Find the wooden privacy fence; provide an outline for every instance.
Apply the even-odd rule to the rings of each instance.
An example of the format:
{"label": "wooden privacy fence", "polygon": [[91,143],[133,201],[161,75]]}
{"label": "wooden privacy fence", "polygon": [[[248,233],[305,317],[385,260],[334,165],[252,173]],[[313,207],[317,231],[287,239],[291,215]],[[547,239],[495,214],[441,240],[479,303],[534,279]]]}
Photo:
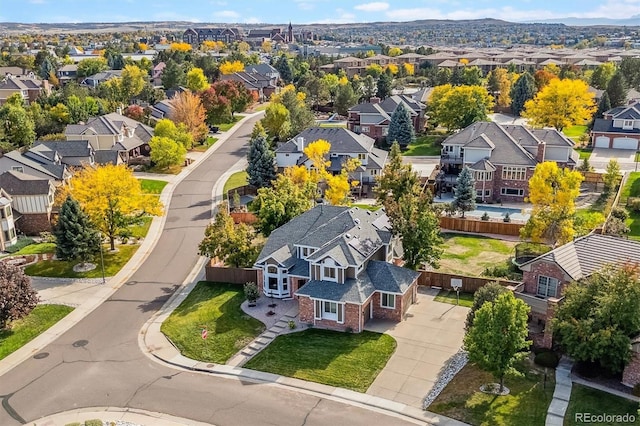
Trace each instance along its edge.
{"label": "wooden privacy fence", "polygon": [[520,282],[496,278],[473,277],[469,276],[452,274],[441,273],[433,271],[421,271],[421,274],[418,280],[418,284],[424,286],[439,287],[446,290],[453,290],[451,284],[451,280],[459,279],[462,283],[461,292],[469,293],[473,293],[479,288],[491,282],[498,282],[505,287],[510,285],[517,286]]}
{"label": "wooden privacy fence", "polygon": [[247,282],[252,282],[257,283],[257,270],[248,268],[236,268],[215,266],[211,263],[205,267],[205,276],[207,281],[231,283],[243,285]]}
{"label": "wooden privacy fence", "polygon": [[231,212],[230,215],[232,219],[233,219],[235,224],[243,223],[248,224],[252,224],[257,223],[258,219],[256,215],[250,212]]}
{"label": "wooden privacy fence", "polygon": [[513,236],[520,236],[520,229],[525,225],[517,223],[505,222],[502,221],[498,222],[477,220],[466,218],[465,219],[454,217],[442,216],[440,219],[440,228],[448,230],[484,234],[493,234]]}

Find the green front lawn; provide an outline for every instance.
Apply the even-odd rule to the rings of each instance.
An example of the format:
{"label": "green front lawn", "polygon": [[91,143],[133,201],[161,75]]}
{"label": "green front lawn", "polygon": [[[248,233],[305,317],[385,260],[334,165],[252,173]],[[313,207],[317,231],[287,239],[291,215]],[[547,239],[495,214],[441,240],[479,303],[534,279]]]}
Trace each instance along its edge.
{"label": "green front lawn", "polygon": [[237,188],[248,185],[248,175],[246,171],[238,171],[240,172],[233,173],[228,179],[225,183],[223,189],[223,197],[226,198],[228,191]]}
{"label": "green front lawn", "polygon": [[548,409],[554,390],[554,371],[550,369],[547,373],[546,389],[544,387],[544,368],[537,367],[527,360],[520,365],[518,369],[525,374],[521,377],[505,377],[505,386],[511,390],[510,395],[498,396],[486,394],[479,391],[480,385],[496,382],[492,375],[481,370],[472,364],[468,364],[459,372],[430,406],[427,410],[443,415],[474,425],[507,425],[511,426],[532,425],[544,425]]}
{"label": "green front lawn", "polygon": [[[444,290],[440,290],[434,299],[435,301],[444,303],[448,303],[453,305],[457,305],[458,299],[457,295],[455,291]],[[460,292],[459,297],[459,305],[465,307],[471,308],[473,304],[474,299],[474,295],[470,293],[464,293]]]}
{"label": "green front lawn", "polygon": [[404,150],[402,154],[406,156],[440,156],[442,147],[441,143],[444,138],[443,136],[425,135],[427,136],[420,136]]}
{"label": "green front lawn", "polygon": [[147,234],[153,219],[151,216],[144,216],[139,219],[138,224],[130,226],[129,229],[131,233],[131,237],[139,239],[145,238]]}
{"label": "green front lawn", "polygon": [[249,361],[243,367],[349,389],[360,392],[365,392],[385,365],[396,348],[396,343],[392,336],[365,331],[356,334],[317,329],[309,329],[304,331],[279,336],[266,348]]}
{"label": "green front lawn", "polygon": [[140,179],[141,188],[143,193],[148,194],[161,194],[162,190],[166,186],[168,182],[162,180],[146,179]]}
{"label": "green front lawn", "polygon": [[[618,205],[624,208],[627,204],[628,198],[640,197],[640,172],[631,172],[622,190]],[[630,230],[628,237],[635,240],[640,240],[640,212],[635,212],[628,209],[629,216],[626,223]]]}
{"label": "green front lawn", "polygon": [[32,244],[24,247],[16,252],[11,254],[12,256],[21,255],[27,255],[49,253],[54,253],[56,249],[55,243],[38,243]]}
{"label": "green front lawn", "polygon": [[587,132],[587,126],[585,125],[574,125],[564,128],[563,131],[564,135],[570,138],[579,138],[579,137]]}
{"label": "green front lawn", "polygon": [[[232,356],[262,332],[265,327],[261,322],[245,314],[240,307],[245,298],[242,285],[208,282],[202,281],[197,284],[188,296],[164,322],[161,327],[161,331],[175,344],[184,356],[206,362],[224,363]],[[208,329],[208,338],[204,341],[200,335],[203,328]]]}
{"label": "green front lawn", "polygon": [[589,159],[592,153],[592,148],[573,148],[579,153],[580,159],[580,160]]}
{"label": "green front lawn", "polygon": [[197,145],[192,148],[195,151],[199,152],[203,152],[205,151],[212,146],[218,141],[218,138],[208,136],[202,144]]}
{"label": "green front lawn", "polygon": [[[25,267],[25,274],[32,276],[56,277],[61,278],[98,278],[102,277],[102,270],[100,262],[100,256],[98,253],[93,261],[97,266],[94,270],[80,273],[73,271],[73,266],[79,263],[75,261],[45,260]],[[104,260],[105,276],[114,276],[129,260],[140,246],[139,245],[119,245],[116,252],[111,252],[108,245],[104,245]]]}
{"label": "green front lawn", "polygon": [[381,208],[381,206],[373,204],[363,204],[355,203],[350,205],[352,206],[350,207],[357,207],[364,210],[376,211]]}
{"label": "green front lawn", "polygon": [[[614,415],[619,415],[630,414],[635,416],[636,422],[628,424],[640,424],[638,420],[638,403],[601,391],[577,384],[573,384],[569,405],[564,418],[564,425],[582,425],[586,422],[576,421],[576,414],[581,413],[589,413],[595,416],[603,414]],[[591,423],[599,425],[618,425],[622,423],[608,422],[602,423]]]}
{"label": "green front lawn", "polygon": [[478,276],[488,267],[492,267],[502,263],[509,259],[514,253],[514,248],[517,242],[499,240],[480,236],[460,234],[443,234],[444,242],[443,247],[444,251],[441,258],[438,272]]}
{"label": "green front lawn", "polygon": [[216,126],[218,126],[220,132],[224,132],[230,130],[237,122],[243,118],[244,117],[238,116],[234,116],[232,122],[230,123],[226,123],[216,124]]}
{"label": "green front lawn", "polygon": [[36,306],[32,312],[23,319],[14,321],[4,330],[0,330],[0,360],[19,349],[23,346],[48,329],[72,311],[72,307],[61,305],[52,305],[44,304]]}

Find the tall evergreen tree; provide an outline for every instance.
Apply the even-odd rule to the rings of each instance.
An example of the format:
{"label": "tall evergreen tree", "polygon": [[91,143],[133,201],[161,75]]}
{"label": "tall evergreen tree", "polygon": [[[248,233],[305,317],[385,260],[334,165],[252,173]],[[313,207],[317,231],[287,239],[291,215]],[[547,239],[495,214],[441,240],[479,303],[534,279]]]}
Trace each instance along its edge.
{"label": "tall evergreen tree", "polygon": [[401,148],[405,148],[412,142],[415,140],[415,133],[409,110],[401,102],[397,107],[392,115],[388,130],[387,141],[391,143],[397,141]]}
{"label": "tall evergreen tree", "polygon": [[464,218],[465,212],[475,210],[476,206],[475,199],[476,197],[475,182],[472,171],[466,165],[457,177],[454,193],[453,207],[462,213],[462,218]]}
{"label": "tall evergreen tree", "polygon": [[534,79],[529,72],[524,72],[516,81],[511,91],[510,95],[512,100],[511,105],[511,110],[514,115],[520,115],[524,107],[525,102],[533,98],[536,92],[536,87]]}
{"label": "tall evergreen tree", "polygon": [[90,260],[100,250],[100,236],[88,217],[82,210],[79,204],[76,200],[69,196],[62,205],[58,222],[54,230],[54,234],[56,238],[56,256],[61,259],[68,260],[79,260],[84,263]]}
{"label": "tall evergreen tree", "polygon": [[274,66],[278,71],[282,80],[286,83],[290,83],[293,79],[293,72],[286,56],[282,54],[275,63]]}
{"label": "tall evergreen tree", "polygon": [[381,99],[385,99],[391,95],[392,76],[390,73],[384,72],[379,76],[377,83],[377,89],[376,96]]}
{"label": "tall evergreen tree", "polygon": [[162,74],[162,84],[165,89],[170,89],[178,87],[186,82],[186,75],[184,70],[182,66],[175,61],[170,59],[166,62],[166,66]]}
{"label": "tall evergreen tree", "polygon": [[625,79],[623,75],[620,71],[617,71],[610,80],[606,90],[612,107],[616,107],[624,105],[626,101],[628,90],[627,84]]}
{"label": "tall evergreen tree", "polygon": [[596,119],[600,118],[601,120],[603,117],[603,113],[611,109],[611,105],[608,93],[604,91],[599,103],[598,108],[594,115],[592,120],[589,125],[589,129],[592,129]]}
{"label": "tall evergreen tree", "polygon": [[276,173],[275,154],[270,148],[266,138],[263,134],[258,134],[255,138],[251,140],[248,155],[248,164],[247,171],[249,178],[249,184],[258,188],[271,186],[271,182],[275,179]]}

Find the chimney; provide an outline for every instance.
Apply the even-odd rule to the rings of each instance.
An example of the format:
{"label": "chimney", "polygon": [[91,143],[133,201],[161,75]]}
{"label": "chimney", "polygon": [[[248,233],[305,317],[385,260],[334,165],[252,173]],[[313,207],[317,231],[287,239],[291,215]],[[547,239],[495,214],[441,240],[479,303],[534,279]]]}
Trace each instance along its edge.
{"label": "chimney", "polygon": [[299,152],[303,152],[304,148],[304,137],[298,137],[296,140],[296,142],[297,148]]}
{"label": "chimney", "polygon": [[122,115],[122,109],[123,108],[119,107],[116,109],[116,113],[120,115]]}
{"label": "chimney", "polygon": [[543,141],[539,143],[538,143],[537,147],[536,160],[540,163],[544,162],[545,156],[546,147],[546,143]]}
{"label": "chimney", "polygon": [[378,97],[371,97],[370,99],[370,103],[375,104],[381,103],[380,102],[381,99]]}

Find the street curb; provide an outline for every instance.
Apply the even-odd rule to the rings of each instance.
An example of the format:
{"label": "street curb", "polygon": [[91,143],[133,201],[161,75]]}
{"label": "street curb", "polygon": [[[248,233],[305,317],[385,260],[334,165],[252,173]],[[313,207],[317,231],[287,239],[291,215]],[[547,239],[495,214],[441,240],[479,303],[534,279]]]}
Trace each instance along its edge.
{"label": "street curb", "polygon": [[104,407],[88,407],[80,409],[66,411],[43,417],[34,421],[28,423],[34,426],[62,426],[73,422],[83,423],[87,420],[92,419],[98,419],[109,422],[122,422],[147,425],[150,426],[210,426],[211,424],[151,411],[134,408]]}
{"label": "street curb", "polygon": [[[41,334],[16,351],[6,357],[0,361],[0,377],[15,367],[34,355],[63,334],[98,307],[121,287],[135,272],[140,265],[144,262],[159,240],[167,218],[167,211],[165,207],[162,215],[153,219],[146,237],[136,252],[117,274],[109,279],[96,293],[83,304],[77,307],[68,315]],[[222,135],[217,142],[195,161],[184,169],[167,184],[160,195],[160,200],[166,208],[170,203],[173,192],[178,183],[185,179],[198,164],[210,156],[231,137],[244,122],[265,112],[261,111],[256,113],[246,115],[229,130]]]}

